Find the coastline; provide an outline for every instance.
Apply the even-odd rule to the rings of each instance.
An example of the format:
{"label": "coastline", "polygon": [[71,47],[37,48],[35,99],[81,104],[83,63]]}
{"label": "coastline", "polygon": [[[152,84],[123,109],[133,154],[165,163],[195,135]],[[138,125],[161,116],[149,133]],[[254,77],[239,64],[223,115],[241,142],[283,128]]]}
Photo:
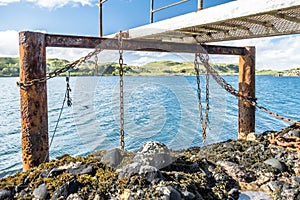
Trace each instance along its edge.
{"label": "coastline", "polygon": [[[194,66],[193,62],[189,61],[183,62],[176,62],[168,60],[150,62],[143,65],[139,66],[124,65],[124,72],[126,76],[188,76],[195,75]],[[118,76],[119,74],[118,69],[119,71],[118,63],[112,62],[107,62],[98,64],[98,68],[96,71],[94,64],[90,63],[85,64],[72,73],[72,76],[92,76],[96,75],[111,76]],[[0,65],[3,65],[0,68],[0,77],[19,77],[19,58],[15,57],[0,57]],[[239,69],[238,64],[214,63],[216,64],[211,64],[220,75],[238,75]],[[257,70],[255,75],[262,75],[285,76],[300,76],[300,68],[293,69],[281,71],[273,70]],[[47,70],[52,71],[56,70],[68,64],[69,62],[68,60],[54,58],[50,59],[47,59]],[[205,70],[203,66],[200,66],[200,72],[204,74]]]}
{"label": "coastline", "polygon": [[278,73],[274,74],[274,76],[281,77],[281,76],[286,77],[300,77],[300,72],[295,73],[297,72],[289,72],[287,73]]}

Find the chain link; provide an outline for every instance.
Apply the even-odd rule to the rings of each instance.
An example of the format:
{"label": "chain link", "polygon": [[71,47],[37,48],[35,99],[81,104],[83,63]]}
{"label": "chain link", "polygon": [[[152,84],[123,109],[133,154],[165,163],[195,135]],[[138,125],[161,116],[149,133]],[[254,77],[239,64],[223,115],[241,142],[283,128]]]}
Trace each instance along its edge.
{"label": "chain link", "polygon": [[125,143],[124,142],[124,90],[123,73],[123,62],[124,64],[123,57],[123,40],[122,33],[120,30],[120,34],[118,36],[119,54],[119,66],[120,86],[120,145],[122,150],[124,150]]}
{"label": "chain link", "polygon": [[[203,64],[207,71],[221,87],[231,94],[238,98],[240,98],[244,101],[246,101],[263,112],[267,113],[272,116],[278,119],[280,119],[286,122],[287,122],[300,126],[300,122],[298,122],[289,118],[280,115],[275,112],[270,111],[264,107],[257,104],[257,99],[250,96],[245,96],[239,93],[239,91],[234,88],[221,77],[215,69],[213,69],[212,65],[211,67],[208,61],[208,54],[206,53],[200,53],[196,55],[198,56],[200,60],[202,64]],[[200,52],[206,52],[202,46],[203,50]]]}
{"label": "chain link", "polygon": [[200,122],[202,129],[202,138],[203,142],[205,141],[206,137],[206,132],[209,121],[209,74],[210,73],[206,72],[206,101],[205,116],[205,120],[204,120],[202,108],[201,97],[201,92],[200,73],[200,63],[199,63],[197,58],[200,57],[196,54],[195,53],[194,68],[196,73],[197,85],[197,89],[198,105],[200,117]]}
{"label": "chain link", "polygon": [[205,132],[204,139],[206,139],[206,131],[209,121],[209,108],[210,110],[209,103],[209,79],[210,75],[208,71],[206,69],[206,102],[205,117],[205,121],[204,126]]}
{"label": "chain link", "polygon": [[94,57],[95,66],[94,67],[94,75],[97,76],[98,74],[98,55],[97,53]]}
{"label": "chain link", "polygon": [[69,81],[70,79],[70,74],[68,74],[67,78],[66,76],[66,81],[67,85],[66,92],[67,104],[70,108],[72,105],[72,100],[70,96],[70,92],[72,91],[70,87]]}
{"label": "chain link", "polygon": [[94,50],[90,52],[85,56],[73,62],[68,64],[61,68],[55,70],[46,74],[46,76],[38,79],[28,80],[30,81],[21,81],[17,82],[17,85],[22,88],[26,88],[32,86],[32,85],[45,82],[50,79],[58,76],[61,74],[73,69],[73,70],[77,69],[80,65],[93,56],[98,54],[103,50],[100,48],[100,44],[96,46]]}

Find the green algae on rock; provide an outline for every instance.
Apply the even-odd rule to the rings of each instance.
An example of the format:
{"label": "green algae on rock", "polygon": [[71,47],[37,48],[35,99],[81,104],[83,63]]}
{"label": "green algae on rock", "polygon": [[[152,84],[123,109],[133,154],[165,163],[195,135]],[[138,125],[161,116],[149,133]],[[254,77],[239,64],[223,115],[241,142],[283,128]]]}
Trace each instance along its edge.
{"label": "green algae on rock", "polygon": [[185,150],[171,151],[163,144],[156,142],[149,142],[141,148],[139,152],[135,153],[117,149],[105,151],[98,151],[87,157],[73,157],[66,155],[43,164],[26,172],[19,172],[12,176],[0,179],[0,197],[11,199],[131,199],[206,199],[210,200],[221,199],[239,199],[239,192],[246,191],[261,191],[269,193],[275,199],[300,199],[300,174],[299,153],[291,152],[284,148],[278,148],[271,145],[268,140],[268,133],[254,136],[255,141],[231,140],[202,147],[193,147]]}

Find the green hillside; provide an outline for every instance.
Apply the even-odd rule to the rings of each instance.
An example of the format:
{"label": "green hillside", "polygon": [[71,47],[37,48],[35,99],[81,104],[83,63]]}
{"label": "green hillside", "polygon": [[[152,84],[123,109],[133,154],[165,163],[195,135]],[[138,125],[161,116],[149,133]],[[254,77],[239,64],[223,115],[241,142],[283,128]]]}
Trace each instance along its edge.
{"label": "green hillside", "polygon": [[[125,75],[130,76],[162,76],[185,75],[193,75],[195,74],[193,62],[178,62],[166,60],[164,61],[159,61],[151,62],[141,66],[132,66],[124,64],[123,66]],[[105,76],[114,76],[119,75],[119,64],[114,62],[99,63],[96,67],[94,61],[87,61],[80,66],[76,71],[72,72],[72,75],[77,76],[90,76],[94,75]],[[4,77],[19,76],[19,58],[9,57],[0,57],[0,77]],[[238,64],[228,64],[223,63],[219,64],[213,64],[214,69],[219,73],[223,75],[233,75],[238,73],[239,69]],[[47,59],[47,71],[50,72],[63,67],[67,65],[70,62],[68,60],[53,58],[55,59]],[[256,71],[256,74],[261,75],[274,75],[282,73],[283,74],[288,74],[295,71],[299,71],[300,68],[282,71],[266,70]],[[203,66],[200,66],[200,73],[205,73],[205,70]]]}
{"label": "green hillside", "polygon": [[0,77],[7,76],[19,76],[19,58],[7,57],[0,57]]}
{"label": "green hillside", "polygon": [[[184,62],[164,61],[158,61],[154,62],[151,62],[139,67],[139,75],[194,75],[195,73],[194,66],[193,62]],[[238,65],[230,64],[216,64],[218,65],[213,65],[214,69],[220,73],[223,74],[233,74],[238,73]],[[205,73],[205,69],[204,66],[200,66],[200,73]]]}

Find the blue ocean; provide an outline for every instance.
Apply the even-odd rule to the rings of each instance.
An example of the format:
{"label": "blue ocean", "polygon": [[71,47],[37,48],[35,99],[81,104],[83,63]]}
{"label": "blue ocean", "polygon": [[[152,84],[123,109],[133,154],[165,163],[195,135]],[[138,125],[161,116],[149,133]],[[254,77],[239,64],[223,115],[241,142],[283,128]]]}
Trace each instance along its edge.
{"label": "blue ocean", "polygon": [[[136,151],[145,141],[160,141],[175,150],[196,146],[201,146],[225,140],[237,138],[237,107],[238,99],[224,90],[211,79],[210,84],[210,115],[207,133],[207,139],[203,142],[201,138],[201,130],[197,97],[197,85],[195,76],[166,76],[140,77],[124,76],[125,130],[125,150]],[[54,136],[54,131],[62,105],[66,89],[66,82],[64,77],[59,77],[47,81],[48,96],[49,142],[53,136],[53,142],[50,148],[50,159],[65,154],[76,155],[86,155],[96,150],[116,148],[120,146],[119,77],[71,77],[70,82],[71,90],[72,108],[65,105]],[[21,153],[20,94],[16,83],[18,77],[11,78],[0,78],[1,85],[0,90],[0,177],[4,177],[22,170]],[[258,104],[280,114],[296,120],[300,120],[300,77],[290,77],[256,76],[256,95]],[[261,133],[270,130],[279,130],[290,125],[258,110],[256,110],[256,133]],[[238,89],[238,76],[224,76],[226,81]],[[201,77],[202,103],[205,108],[205,77]]]}

